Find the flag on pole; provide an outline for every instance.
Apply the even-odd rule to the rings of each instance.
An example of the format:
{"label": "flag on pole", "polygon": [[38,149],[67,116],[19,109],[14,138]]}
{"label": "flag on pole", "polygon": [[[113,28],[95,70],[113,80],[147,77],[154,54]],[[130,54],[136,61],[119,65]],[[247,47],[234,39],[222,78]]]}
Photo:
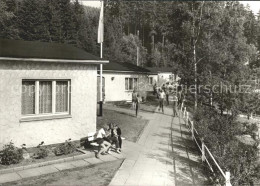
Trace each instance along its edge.
{"label": "flag on pole", "polygon": [[102,43],[104,39],[104,23],[103,18],[104,4],[103,0],[101,0],[101,7],[99,20],[98,31],[98,37],[97,39],[98,43]]}

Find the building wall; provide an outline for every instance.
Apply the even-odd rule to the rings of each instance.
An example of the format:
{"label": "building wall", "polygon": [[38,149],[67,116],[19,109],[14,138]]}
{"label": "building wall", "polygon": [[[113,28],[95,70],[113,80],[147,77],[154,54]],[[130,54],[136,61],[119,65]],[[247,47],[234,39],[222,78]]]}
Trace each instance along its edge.
{"label": "building wall", "polygon": [[179,79],[181,78],[176,75],[170,72],[160,72],[157,77],[158,85],[160,86],[165,83],[168,82],[175,82],[181,80]]}
{"label": "building wall", "polygon": [[129,77],[132,78],[138,78],[139,80],[139,90],[142,91],[152,91],[152,85],[149,85],[148,82],[148,76],[146,75],[137,74],[125,73],[113,73],[103,72],[103,76],[105,79],[105,101],[131,101],[132,99],[132,90],[130,91],[125,90],[125,78]]}
{"label": "building wall", "polygon": [[149,77],[153,78],[153,85],[158,83],[158,75],[152,74],[154,75],[149,75]]}
{"label": "building wall", "polygon": [[[86,136],[88,132],[92,132],[96,130],[96,118],[97,72],[96,65],[72,64],[48,63],[4,61],[0,61],[0,113],[0,146],[9,142],[12,140],[15,145],[19,146],[24,143],[29,147],[37,145],[43,140],[46,144],[60,143],[69,138],[73,140],[78,140],[82,137]],[[67,118],[47,120],[23,122],[20,122],[21,116],[21,93],[22,79],[71,79],[71,118]]]}
{"label": "building wall", "polygon": [[161,73],[163,72],[159,73],[158,74],[158,81],[160,85],[170,81],[172,81],[174,80],[169,77],[171,76],[172,78],[173,74],[170,72]]}

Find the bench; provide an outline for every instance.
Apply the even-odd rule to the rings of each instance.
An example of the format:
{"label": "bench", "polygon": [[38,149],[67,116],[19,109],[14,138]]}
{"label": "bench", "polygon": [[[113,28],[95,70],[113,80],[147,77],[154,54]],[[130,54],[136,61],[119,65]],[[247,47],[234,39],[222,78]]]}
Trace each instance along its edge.
{"label": "bench", "polygon": [[80,146],[84,146],[85,148],[92,147],[97,147],[100,145],[95,142],[96,136],[96,132],[91,132],[87,134],[87,136],[80,139]]}
{"label": "bench", "polygon": [[[80,146],[86,148],[97,147],[100,145],[95,142],[96,136],[97,133],[95,132],[91,132],[87,134],[87,136],[80,139]],[[122,137],[120,138],[123,140],[126,138]],[[114,147],[114,144],[111,146]]]}

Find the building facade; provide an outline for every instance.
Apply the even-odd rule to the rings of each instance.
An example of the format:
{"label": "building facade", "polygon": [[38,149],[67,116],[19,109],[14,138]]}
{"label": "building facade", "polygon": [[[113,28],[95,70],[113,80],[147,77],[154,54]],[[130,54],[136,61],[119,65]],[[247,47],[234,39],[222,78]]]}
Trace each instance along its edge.
{"label": "building facade", "polygon": [[[0,110],[0,146],[9,143],[11,140],[17,147],[24,143],[29,147],[38,145],[42,140],[46,144],[61,143],[68,139],[77,140],[85,136],[88,132],[92,132],[96,130],[97,74],[97,64],[105,62],[73,47],[71,48],[66,46],[66,49],[71,50],[74,56],[66,56],[64,60],[55,54],[50,56],[34,53],[36,56],[27,56],[26,47],[8,56],[2,49],[0,60],[0,101],[1,105]],[[53,49],[57,48],[56,44],[53,45],[29,42],[19,42],[18,46],[15,45],[16,41],[6,42],[0,42],[0,47],[4,46],[10,49],[14,46],[19,49],[19,46],[32,45],[37,48],[42,46],[49,47]],[[25,56],[17,55],[20,51]],[[63,49],[58,44],[59,51]]]}
{"label": "building facade", "polygon": [[103,66],[103,81],[104,101],[131,101],[132,99],[132,93],[135,89],[139,92],[141,96],[145,97],[147,91],[152,91],[153,89],[153,84],[150,84],[150,78],[149,80],[150,71],[144,68],[137,66],[133,64],[125,63],[118,63],[112,62]]}

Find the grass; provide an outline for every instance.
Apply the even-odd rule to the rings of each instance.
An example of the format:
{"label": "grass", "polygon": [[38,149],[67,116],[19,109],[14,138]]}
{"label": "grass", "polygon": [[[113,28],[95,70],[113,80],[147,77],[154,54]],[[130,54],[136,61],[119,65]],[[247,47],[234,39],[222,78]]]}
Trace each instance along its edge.
{"label": "grass", "polygon": [[52,185],[108,185],[114,176],[116,172],[122,163],[122,160],[118,160],[114,161],[90,166],[86,167],[72,169],[55,173],[32,178],[24,179],[19,181],[3,184],[3,186],[24,185],[35,185],[39,186]]}
{"label": "grass", "polygon": [[106,128],[108,123],[112,123],[111,122],[116,124],[121,128],[122,134],[123,137],[130,141],[135,142],[137,141],[140,135],[144,129],[148,121],[149,120],[145,120],[138,117],[137,118],[133,116],[123,112],[114,111],[106,109],[104,109],[103,112],[103,117],[98,117],[97,120],[97,129],[102,128]]}

